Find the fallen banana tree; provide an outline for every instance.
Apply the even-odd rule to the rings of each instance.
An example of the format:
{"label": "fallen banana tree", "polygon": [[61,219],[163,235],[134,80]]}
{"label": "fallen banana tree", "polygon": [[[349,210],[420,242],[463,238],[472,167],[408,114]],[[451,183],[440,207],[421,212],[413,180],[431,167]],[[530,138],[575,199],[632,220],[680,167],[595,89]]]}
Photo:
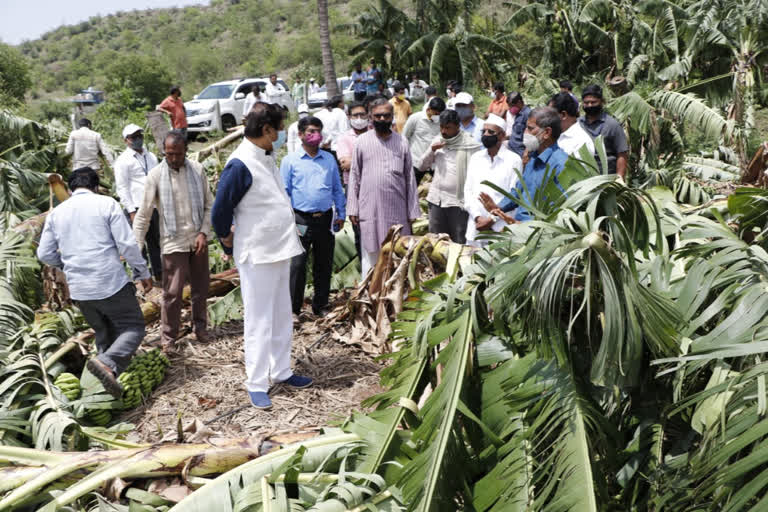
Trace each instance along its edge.
{"label": "fallen banana tree", "polygon": [[[254,466],[273,470],[302,448],[321,449],[316,459],[315,466],[335,449],[358,440],[357,436],[347,434],[317,438],[283,447],[284,443],[294,441],[297,436],[274,436],[267,438],[229,439],[212,437],[202,443],[143,446],[115,450],[80,452],[57,452],[5,446],[0,448],[0,492],[8,493],[0,501],[0,511],[34,506],[35,510],[54,511],[92,492],[102,490],[115,480],[130,481],[177,476],[189,487],[196,488],[211,481],[201,477],[222,474],[239,467],[248,471],[248,461],[258,461]],[[50,493],[62,488],[62,493]]]}
{"label": "fallen banana tree", "polygon": [[405,299],[411,291],[419,289],[422,282],[444,272],[455,277],[470,261],[477,248],[451,242],[447,235],[430,233],[422,236],[400,236],[402,226],[396,225],[391,228],[382,246],[376,265],[352,292],[347,303],[333,311],[324,322],[329,325],[344,321],[353,323],[349,343],[358,344],[367,352],[378,355],[390,349],[387,343],[391,330],[391,322],[403,309]]}

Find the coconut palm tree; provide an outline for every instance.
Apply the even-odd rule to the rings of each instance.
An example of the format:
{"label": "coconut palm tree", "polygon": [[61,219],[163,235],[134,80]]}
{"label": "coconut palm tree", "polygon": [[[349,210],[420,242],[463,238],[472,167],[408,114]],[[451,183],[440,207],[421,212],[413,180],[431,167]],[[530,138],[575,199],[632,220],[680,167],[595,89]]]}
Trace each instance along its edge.
{"label": "coconut palm tree", "polygon": [[319,32],[320,36],[324,78],[327,91],[327,97],[330,98],[339,94],[338,85],[336,80],[336,76],[330,36],[327,0],[317,0]]}

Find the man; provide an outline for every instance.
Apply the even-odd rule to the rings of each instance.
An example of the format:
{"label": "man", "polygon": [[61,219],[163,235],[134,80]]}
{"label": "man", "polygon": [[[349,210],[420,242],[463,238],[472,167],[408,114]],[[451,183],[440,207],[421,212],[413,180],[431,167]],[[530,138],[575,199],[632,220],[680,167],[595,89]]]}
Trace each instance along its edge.
{"label": "man", "polygon": [[266,97],[266,102],[272,104],[280,104],[280,100],[287,91],[282,84],[278,83],[277,79],[277,75],[274,73],[269,76],[269,81],[266,85],[265,91]]}
{"label": "man", "polygon": [[[446,109],[445,102],[439,98],[433,98],[427,105],[427,110],[413,114],[408,119],[403,130],[403,134],[409,144],[412,160],[414,163],[419,161],[421,157],[430,147],[434,139],[440,135],[440,116]],[[429,170],[421,171],[416,165],[414,169],[417,185]]]}
{"label": "man", "polygon": [[171,119],[171,124],[173,129],[181,130],[181,131],[186,138],[188,124],[187,122],[186,113],[183,102],[181,99],[182,92],[178,86],[174,86],[170,88],[170,94],[155,109],[169,115]]}
{"label": "man", "polygon": [[[529,158],[522,175],[523,181],[517,183],[510,193],[514,200],[505,197],[497,206],[487,193],[480,193],[481,200],[488,211],[492,214],[502,218],[508,223],[523,222],[534,219],[527,207],[537,199],[545,201],[549,198],[536,198],[538,191],[553,179],[556,186],[564,192],[557,179],[569,156],[555,143],[561,134],[561,124],[559,115],[552,107],[538,107],[531,111],[526,128],[526,138],[530,139],[528,153]],[[514,215],[506,214],[516,209]]]}
{"label": "man", "polygon": [[429,107],[430,102],[432,99],[437,97],[437,91],[436,87],[432,86],[428,86],[425,90],[425,103],[422,109],[424,113]]}
{"label": "man", "polygon": [[99,155],[103,156],[112,167],[114,159],[111,151],[105,143],[101,135],[97,132],[91,130],[91,121],[86,118],[83,118],[78,121],[78,129],[71,132],[69,136],[65,150],[68,155],[73,155],[72,162],[72,168],[76,169],[84,167],[89,167],[97,171],[101,170],[101,163]]}
{"label": "man", "polygon": [[[292,258],[290,275],[292,308],[294,315],[300,315],[305,291],[307,258],[309,251],[313,250],[313,274],[314,294],[311,311],[317,316],[323,316],[327,311],[333,262],[334,236],[331,231],[331,223],[336,231],[343,227],[345,216],[345,200],[336,159],[329,153],[318,148],[322,140],[322,122],[314,116],[299,120],[299,136],[302,142],[301,149],[283,158],[280,169],[287,194],[290,198],[304,251]],[[332,207],[336,208],[336,220]]]}
{"label": "man", "polygon": [[427,199],[429,206],[429,232],[434,233],[447,233],[453,242],[461,244],[466,243],[467,213],[464,209],[464,187],[467,175],[467,167],[471,155],[482,147],[468,131],[461,130],[458,112],[454,110],[446,110],[439,115],[440,134],[432,140],[431,146],[421,156],[417,162],[417,166],[422,173],[429,168],[434,168],[434,177],[430,185]]}
{"label": "man", "polygon": [[578,109],[579,102],[577,97],[573,93],[573,87],[572,83],[568,80],[563,80],[559,82],[560,92],[569,94],[573,99],[576,103]]}
{"label": "man", "polygon": [[482,184],[486,181],[492,183],[503,190],[512,190],[517,183],[518,175],[522,174],[522,164],[521,157],[510,150],[504,142],[506,135],[506,122],[500,117],[491,113],[485,121],[482,142],[485,150],[476,152],[470,157],[464,189],[464,202],[468,217],[466,232],[466,240],[469,245],[480,247],[486,244],[483,240],[476,240],[481,231],[501,231],[507,223],[501,219],[494,219],[485,209],[479,198],[480,193],[485,193],[496,203],[500,202],[505,196],[492,187]]}
{"label": "man", "polygon": [[382,81],[383,82],[379,82],[377,91],[376,96],[382,97],[388,99],[394,98],[393,97],[393,96],[389,89],[387,88],[385,83]]}
{"label": "man", "polygon": [[66,276],[71,298],[76,302],[86,320],[94,330],[98,356],[88,361],[87,368],[103,385],[106,391],[119,399],[123,389],[116,378],[128,365],[145,334],[144,318],[135,295],[136,287],[128,278],[121,257],[131,268],[133,279],[140,280],[144,291],[150,291],[152,285],[148,270],[125,217],[117,202],[108,196],[97,195],[99,176],[95,170],[87,167],[76,169],[69,178],[69,186],[73,195],[58,206],[47,216],[36,255],[43,263],[62,269]]}
{"label": "man", "polygon": [[319,92],[320,87],[316,82],[315,78],[310,78],[309,83],[309,88],[308,93],[309,95],[313,95]]}
{"label": "man", "polygon": [[270,377],[274,384],[282,382],[294,387],[303,388],[312,385],[312,379],[293,374],[290,367],[290,356],[293,326],[291,314],[290,275],[291,259],[303,251],[290,201],[273,156],[273,145],[283,127],[283,115],[279,108],[265,103],[257,103],[249,114],[246,122],[243,140],[227,161],[220,178],[212,215],[213,226],[226,253],[232,254],[239,272],[244,310],[244,340],[246,384],[252,406],[268,410],[272,405],[268,393]]}
{"label": "man", "polygon": [[582,146],[586,146],[590,153],[595,154],[595,148],[594,143],[591,137],[582,127],[578,120],[578,104],[570,94],[562,92],[552,97],[549,106],[554,108],[560,114],[562,132],[557,142],[559,147],[569,155],[576,154],[578,158],[578,152]]}
{"label": "man", "polygon": [[335,154],[340,136],[349,129],[347,115],[344,111],[344,100],[342,95],[336,95],[326,101],[324,108],[314,114],[315,116],[322,121],[324,127],[322,148],[330,151]]}
{"label": "man", "polygon": [[345,132],[339,137],[337,145],[337,156],[342,173],[344,186],[347,187],[349,180],[349,175],[355,143],[358,137],[368,131],[370,123],[367,109],[365,104],[361,102],[353,102],[349,107],[349,111],[348,115],[351,128]]}
{"label": "man", "polygon": [[455,98],[457,94],[461,92],[461,85],[457,82],[452,80],[448,82],[446,92],[446,104],[448,109],[455,109]]}
{"label": "man", "polygon": [[356,62],[355,69],[351,75],[351,79],[354,85],[353,86],[354,100],[359,102],[363,100],[367,93],[368,74],[362,70],[362,64]]}
{"label": "man", "polygon": [[163,298],[161,310],[162,333],[161,338],[163,350],[169,352],[174,351],[174,344],[179,335],[183,287],[189,282],[191,289],[192,317],[195,336],[200,343],[209,342],[207,330],[207,297],[209,286],[209,270],[207,241],[210,228],[210,213],[213,199],[202,164],[186,159],[187,146],[184,134],[177,130],[171,130],[164,140],[165,159],[150,171],[147,177],[143,200],[134,220],[134,234],[140,246],[144,243],[153,209],[157,209],[159,215],[163,269]]}
{"label": "man", "polygon": [[[298,120],[289,126],[287,133],[287,150],[289,154],[297,151],[301,148],[301,141],[298,132]],[[307,104],[300,104],[297,110],[299,120],[309,116],[309,108]]]}
{"label": "man", "polygon": [[425,95],[428,84],[422,80],[419,79],[419,75],[417,73],[413,73],[411,83],[409,84],[410,96],[414,101],[421,101],[425,99]]}
{"label": "man", "polygon": [[394,96],[390,101],[394,108],[395,130],[398,133],[402,133],[404,127],[409,117],[412,113],[412,109],[410,103],[406,98],[405,93],[405,87],[401,82],[396,82],[393,86],[394,92]]}
{"label": "man", "polygon": [[606,113],[604,109],[602,90],[599,85],[594,84],[588,86],[583,90],[582,99],[585,116],[579,119],[582,126],[593,139],[602,135],[607,157],[607,174],[616,174],[626,181],[627,164],[629,148],[623,128],[616,119]]}
{"label": "man", "polygon": [[260,90],[260,86],[256,82],[249,93],[246,97],[244,103],[243,114],[243,118],[245,118],[255,103],[260,101],[267,102],[266,95]]}
{"label": "man", "polygon": [[479,143],[482,136],[483,124],[481,120],[475,116],[475,105],[472,97],[469,93],[461,92],[454,97],[454,106],[461,122],[460,127],[462,131],[466,131]]}
{"label": "man", "polygon": [[370,58],[370,66],[367,71],[367,95],[376,95],[380,90],[380,86],[382,83],[381,70],[376,67],[376,63],[374,58]]}
{"label": "man", "polygon": [[509,139],[508,144],[510,149],[522,157],[525,147],[523,143],[523,139],[531,109],[524,103],[522,95],[518,92],[511,92],[507,98],[507,103],[509,107],[509,114],[512,118],[511,123],[511,128],[509,127],[510,119],[507,120],[508,125]]}
{"label": "man", "polygon": [[506,116],[508,109],[507,101],[505,91],[504,92],[505,87],[503,83],[497,82],[493,86],[494,98],[488,108],[487,114],[493,114],[504,119]]}
{"label": "man", "polygon": [[[143,201],[146,179],[149,171],[158,165],[158,158],[143,146],[143,131],[138,125],[130,124],[123,129],[122,134],[126,148],[117,158],[114,165],[115,183],[118,196],[132,226],[133,225],[136,213]],[[159,217],[157,211],[153,209],[150,220],[146,240],[146,251],[149,256],[153,276],[158,282],[162,282],[162,263],[160,245],[160,236]]]}
{"label": "man", "polygon": [[378,98],[370,104],[370,114],[374,129],[359,136],[356,143],[352,160],[346,212],[351,222],[360,226],[363,277],[375,265],[381,245],[392,225],[401,224],[403,234],[411,234],[410,223],[421,216],[411,158],[407,143],[403,136],[392,132],[394,108],[385,98]]}

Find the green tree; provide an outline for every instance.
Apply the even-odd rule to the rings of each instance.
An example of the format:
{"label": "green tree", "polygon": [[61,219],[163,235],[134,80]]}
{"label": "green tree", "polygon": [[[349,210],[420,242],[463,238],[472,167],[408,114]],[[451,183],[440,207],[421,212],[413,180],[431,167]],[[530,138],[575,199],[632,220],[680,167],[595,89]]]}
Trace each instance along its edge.
{"label": "green tree", "polygon": [[28,91],[32,84],[30,72],[27,61],[17,49],[6,44],[0,42],[0,94],[12,99],[23,101],[25,93]]}
{"label": "green tree", "polygon": [[147,55],[120,55],[107,71],[107,78],[106,91],[111,92],[126,89],[132,93],[132,107],[136,108],[145,107],[152,107],[162,101],[168,94],[169,89],[173,82],[173,78],[159,60]]}

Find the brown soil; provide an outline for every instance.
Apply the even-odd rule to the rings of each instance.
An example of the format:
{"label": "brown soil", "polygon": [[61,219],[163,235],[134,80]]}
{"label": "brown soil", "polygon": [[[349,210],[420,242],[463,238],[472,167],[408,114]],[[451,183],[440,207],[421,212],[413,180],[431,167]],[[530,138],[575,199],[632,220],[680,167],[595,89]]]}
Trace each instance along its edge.
{"label": "brown soil", "polygon": [[[311,320],[306,320],[295,326],[292,356],[295,372],[315,378],[313,387],[295,391],[279,384],[269,392],[274,405],[271,411],[262,411],[251,407],[243,382],[245,378],[242,322],[232,322],[211,330],[213,341],[205,345],[197,343],[192,334],[178,341],[182,347],[180,354],[171,358],[172,363],[164,381],[143,405],[122,415],[118,420],[133,423],[137,429],[128,439],[139,442],[156,442],[176,429],[180,418],[184,426],[196,419],[225,436],[261,435],[312,430],[343,419],[360,406],[362,400],[380,391],[378,373],[383,366],[357,347],[341,343],[348,335],[341,326],[323,328]],[[159,337],[159,325],[150,329],[146,340],[150,343]]]}

